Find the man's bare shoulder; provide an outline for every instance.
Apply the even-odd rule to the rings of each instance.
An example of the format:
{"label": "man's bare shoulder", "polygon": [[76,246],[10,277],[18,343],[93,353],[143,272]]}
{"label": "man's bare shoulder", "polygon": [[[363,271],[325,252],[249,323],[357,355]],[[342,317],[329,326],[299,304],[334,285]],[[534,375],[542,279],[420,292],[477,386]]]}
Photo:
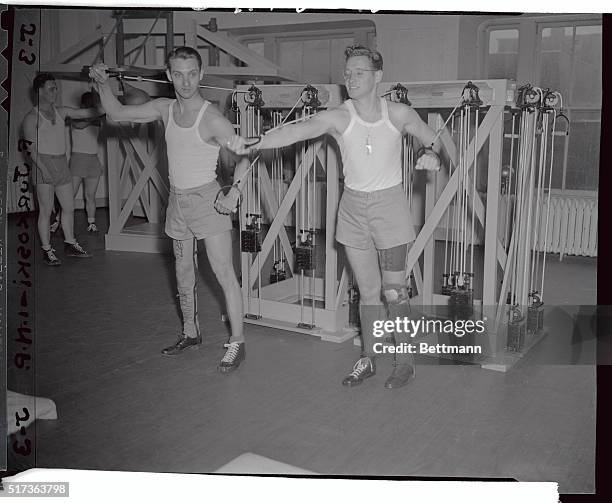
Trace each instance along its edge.
{"label": "man's bare shoulder", "polygon": [[350,114],[348,110],[344,104],[319,112],[316,115],[319,119],[328,123],[332,125],[336,132],[340,132],[344,130],[348,124],[350,120]]}
{"label": "man's bare shoulder", "polygon": [[38,117],[37,118],[38,114],[35,108],[32,108],[24,117],[23,122],[22,120],[23,124],[30,123],[34,121],[37,121]]}
{"label": "man's bare shoulder", "polygon": [[410,116],[416,113],[413,107],[403,103],[391,101],[387,101],[388,110],[390,114],[398,116]]}
{"label": "man's bare shoulder", "polygon": [[163,112],[167,112],[171,103],[176,100],[169,98],[161,97],[163,98],[156,98],[151,101],[152,104],[158,111]]}

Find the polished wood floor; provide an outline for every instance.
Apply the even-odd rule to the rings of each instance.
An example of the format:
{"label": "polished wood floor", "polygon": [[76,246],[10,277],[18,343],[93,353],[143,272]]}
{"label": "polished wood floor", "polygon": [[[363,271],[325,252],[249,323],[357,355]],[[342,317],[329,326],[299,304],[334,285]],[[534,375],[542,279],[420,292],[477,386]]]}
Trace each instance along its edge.
{"label": "polished wood floor", "polygon": [[[224,311],[218,287],[202,253],[199,289],[200,318],[206,335],[203,347],[174,359],[160,357],[160,349],[174,341],[180,329],[170,256],[104,251],[103,236],[84,236],[82,211],[77,213],[80,241],[96,255],[90,260],[65,260],[60,268],[45,267],[39,259],[36,271],[36,394],[54,399],[60,418],[36,423],[37,466],[44,467],[177,472],[211,472],[247,451],[321,474],[512,478],[522,481],[557,481],[561,492],[594,492],[596,388],[595,367],[591,364],[594,342],[588,331],[569,330],[563,309],[549,320],[550,334],[533,352],[507,374],[487,371],[474,366],[440,365],[430,359],[422,361],[412,386],[392,391],[382,389],[392,363],[381,359],[377,375],[353,390],[339,385],[358,353],[354,344],[324,343],[314,337],[247,325],[247,360],[237,373],[222,375],[215,372],[228,332],[219,315]],[[568,275],[580,276],[585,294],[564,300],[577,304],[595,304],[595,260],[566,257],[560,264],[554,257],[547,266],[551,284],[568,285]],[[9,288],[9,313],[17,311],[15,288]],[[9,241],[15,235],[14,220],[9,228]],[[105,229],[104,210],[99,210],[101,225]],[[59,256],[63,259],[59,238],[55,238]],[[9,381],[17,370],[9,367]]]}

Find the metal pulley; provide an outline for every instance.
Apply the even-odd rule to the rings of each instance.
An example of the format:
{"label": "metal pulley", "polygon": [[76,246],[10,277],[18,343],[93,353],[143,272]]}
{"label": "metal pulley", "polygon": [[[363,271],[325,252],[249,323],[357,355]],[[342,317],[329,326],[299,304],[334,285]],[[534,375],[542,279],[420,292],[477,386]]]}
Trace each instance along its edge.
{"label": "metal pulley", "polygon": [[253,85],[252,85],[244,96],[244,100],[248,105],[258,109],[264,107],[265,103],[262,97],[262,90]]}
{"label": "metal pulley", "polygon": [[462,94],[462,106],[479,107],[483,105],[482,101],[479,97],[479,89],[476,85],[469,81],[464,88]]}
{"label": "metal pulley", "polygon": [[400,83],[396,83],[390,90],[391,94],[391,101],[405,104],[411,107],[411,103],[408,97],[408,89]]}
{"label": "metal pulley", "polygon": [[308,83],[301,93],[301,99],[304,104],[304,106],[312,109],[316,109],[320,107],[321,103],[318,97],[318,89]]}
{"label": "metal pulley", "polygon": [[537,90],[530,84],[526,84],[518,88],[517,93],[516,105],[522,110],[528,109],[533,110],[538,107],[541,97]]}

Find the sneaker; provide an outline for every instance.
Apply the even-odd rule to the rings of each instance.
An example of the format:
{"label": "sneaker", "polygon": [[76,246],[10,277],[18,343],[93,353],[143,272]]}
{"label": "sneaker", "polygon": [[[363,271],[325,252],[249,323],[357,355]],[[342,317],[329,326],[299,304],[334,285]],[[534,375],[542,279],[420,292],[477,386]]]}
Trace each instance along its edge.
{"label": "sneaker", "polygon": [[53,266],[57,266],[61,265],[61,261],[59,260],[55,254],[55,250],[52,248],[48,250],[43,250],[43,260],[46,265]]}
{"label": "sneaker", "polygon": [[50,226],[50,231],[52,234],[56,232],[60,226],[60,222],[59,220],[55,220]]}
{"label": "sneaker", "polygon": [[374,359],[370,357],[361,357],[355,364],[352,371],[342,380],[342,385],[351,387],[362,383],[365,379],[375,375],[376,373],[376,367]]}
{"label": "sneaker", "polygon": [[90,223],[87,228],[87,232],[92,233],[98,233],[99,231],[95,223]]}
{"label": "sneaker", "polygon": [[163,356],[176,356],[189,349],[198,349],[202,342],[202,336],[192,337],[187,337],[182,335],[174,345],[164,348],[161,352]]}
{"label": "sneaker", "polygon": [[245,359],[246,353],[244,341],[240,343],[234,342],[223,345],[227,349],[225,354],[218,365],[218,370],[223,373],[228,373],[238,368],[241,362]]}
{"label": "sneaker", "polygon": [[87,252],[75,241],[74,243],[65,243],[64,249],[64,253],[66,256],[80,258],[90,258],[93,256]]}

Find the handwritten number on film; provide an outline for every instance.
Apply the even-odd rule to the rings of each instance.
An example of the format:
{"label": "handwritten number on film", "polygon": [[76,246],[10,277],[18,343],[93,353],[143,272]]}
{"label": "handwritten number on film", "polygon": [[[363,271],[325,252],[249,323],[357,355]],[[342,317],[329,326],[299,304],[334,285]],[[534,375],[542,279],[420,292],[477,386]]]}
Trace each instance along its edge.
{"label": "handwritten number on film", "polygon": [[[27,437],[28,433],[26,427],[27,423],[30,419],[30,414],[28,408],[24,407],[15,413],[15,424],[19,429],[19,434],[13,443],[12,448],[14,452],[23,456],[29,456],[32,452],[32,441]],[[37,33],[37,25],[30,23],[20,26],[20,35],[19,39],[23,46],[18,53],[18,60],[28,65],[33,65],[37,60],[33,36]],[[19,334],[18,342],[24,344],[23,350],[26,351],[33,341],[24,334],[30,333],[31,329],[27,325],[27,320],[23,320],[18,330]],[[28,370],[32,367],[24,364],[32,358],[27,352],[15,354],[15,365],[21,369]],[[27,158],[31,156],[29,149],[32,142],[20,137],[17,145],[18,151],[24,153]],[[23,289],[21,297],[21,308],[19,315],[28,318],[27,301],[28,289]],[[31,263],[20,261],[21,267],[19,271],[23,271],[24,279],[20,283],[26,287],[32,287],[26,268]],[[30,169],[29,161],[24,162],[25,173],[20,172],[16,166],[13,182],[17,182],[20,177],[27,177]],[[23,245],[29,241],[29,235],[25,232],[20,235],[20,241]],[[26,180],[25,187],[22,187],[21,192],[28,192],[28,184]],[[30,201],[25,193],[22,197]],[[24,242],[21,236],[27,238]],[[20,207],[22,206],[20,197]]]}
{"label": "handwritten number on film", "polygon": [[[36,26],[30,23],[29,25],[22,24],[20,30],[20,42],[26,42],[30,48],[33,44],[33,39],[31,38],[36,32]],[[28,65],[34,64],[36,60],[36,55],[32,53],[28,53],[27,49],[22,48],[19,52],[18,59]]]}

